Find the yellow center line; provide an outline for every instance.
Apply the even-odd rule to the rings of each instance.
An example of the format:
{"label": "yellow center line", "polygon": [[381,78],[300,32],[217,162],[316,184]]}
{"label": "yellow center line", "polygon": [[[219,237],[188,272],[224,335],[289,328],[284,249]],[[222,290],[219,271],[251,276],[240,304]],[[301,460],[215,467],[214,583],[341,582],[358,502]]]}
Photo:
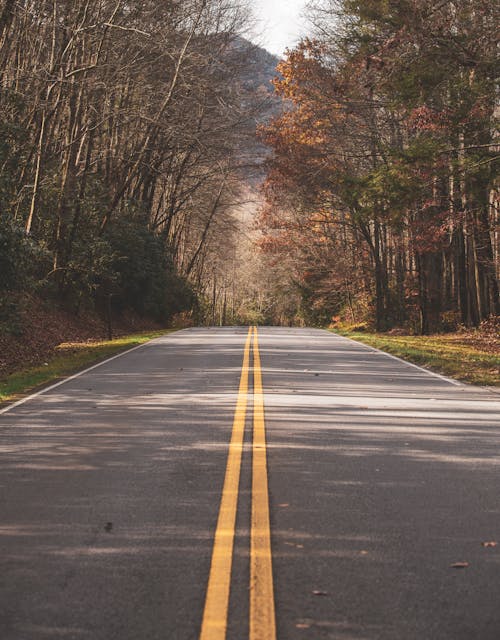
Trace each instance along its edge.
{"label": "yellow center line", "polygon": [[253,329],[249,329],[245,346],[243,363],[236,409],[234,418],[232,436],[229,451],[224,484],[215,538],[210,572],[201,631],[200,640],[224,640],[226,635],[232,564],[242,455],[248,397],[248,389],[250,350]]}
{"label": "yellow center line", "polygon": [[250,640],[276,640],[275,610],[273,580],[269,506],[269,497],[263,387],[257,328],[255,328],[253,351],[254,359],[254,401],[253,424],[252,506],[251,525],[250,586]]}

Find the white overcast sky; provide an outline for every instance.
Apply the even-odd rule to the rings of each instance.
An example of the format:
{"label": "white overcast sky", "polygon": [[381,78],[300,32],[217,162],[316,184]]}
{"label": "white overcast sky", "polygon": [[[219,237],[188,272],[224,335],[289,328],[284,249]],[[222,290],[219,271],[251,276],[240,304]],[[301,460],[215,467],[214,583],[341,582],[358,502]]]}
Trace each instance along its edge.
{"label": "white overcast sky", "polygon": [[281,56],[286,47],[291,47],[297,43],[298,39],[306,33],[306,27],[305,20],[301,15],[307,0],[252,0],[253,10],[257,20],[255,40],[272,53]]}

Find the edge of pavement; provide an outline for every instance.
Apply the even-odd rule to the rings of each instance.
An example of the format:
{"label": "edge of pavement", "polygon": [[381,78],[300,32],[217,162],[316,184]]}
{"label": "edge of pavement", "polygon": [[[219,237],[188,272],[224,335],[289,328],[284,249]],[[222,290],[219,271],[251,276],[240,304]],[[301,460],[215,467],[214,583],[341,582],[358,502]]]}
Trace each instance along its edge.
{"label": "edge of pavement", "polygon": [[500,389],[495,387],[469,384],[443,375],[431,369],[421,366],[382,350],[349,337],[341,335],[329,330],[325,329],[323,330],[331,336],[343,339],[364,347],[369,351],[378,353],[433,376],[446,382],[454,386],[484,391],[496,395],[500,395]]}
{"label": "edge of pavement", "polygon": [[157,337],[135,346],[124,350],[112,356],[99,361],[92,365],[79,370],[72,374],[58,379],[56,377],[56,382],[51,381],[38,386],[33,389],[28,390],[25,394],[21,394],[20,400],[8,401],[4,403],[0,403],[0,415],[5,414],[39,396],[47,393],[97,368],[162,339],[166,336],[175,333],[179,333],[185,329],[180,330],[167,332],[162,336]]}

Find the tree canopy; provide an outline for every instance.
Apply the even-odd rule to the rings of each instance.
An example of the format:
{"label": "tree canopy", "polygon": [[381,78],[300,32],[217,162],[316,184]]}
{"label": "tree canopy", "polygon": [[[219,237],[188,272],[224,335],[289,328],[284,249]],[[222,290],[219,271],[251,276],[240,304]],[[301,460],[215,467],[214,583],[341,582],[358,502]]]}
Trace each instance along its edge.
{"label": "tree canopy", "polygon": [[264,249],[278,260],[287,260],[310,319],[320,322],[338,314],[373,320],[379,330],[405,324],[426,333],[457,324],[474,325],[499,312],[498,99],[498,5],[481,0],[442,2],[324,0],[310,4],[310,16],[317,30],[313,38],[303,40],[281,63],[275,88],[285,101],[286,110],[262,131],[273,152],[265,187],[266,205],[260,217]]}

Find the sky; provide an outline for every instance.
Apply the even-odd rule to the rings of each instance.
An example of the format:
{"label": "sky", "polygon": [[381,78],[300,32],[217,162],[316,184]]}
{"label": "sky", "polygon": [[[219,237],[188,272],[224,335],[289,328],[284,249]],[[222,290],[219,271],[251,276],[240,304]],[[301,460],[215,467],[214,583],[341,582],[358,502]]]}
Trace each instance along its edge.
{"label": "sky", "polygon": [[282,56],[286,47],[292,47],[306,31],[305,20],[300,14],[305,6],[307,0],[252,0],[253,10],[258,21],[255,38],[256,42],[264,47],[275,55]]}

